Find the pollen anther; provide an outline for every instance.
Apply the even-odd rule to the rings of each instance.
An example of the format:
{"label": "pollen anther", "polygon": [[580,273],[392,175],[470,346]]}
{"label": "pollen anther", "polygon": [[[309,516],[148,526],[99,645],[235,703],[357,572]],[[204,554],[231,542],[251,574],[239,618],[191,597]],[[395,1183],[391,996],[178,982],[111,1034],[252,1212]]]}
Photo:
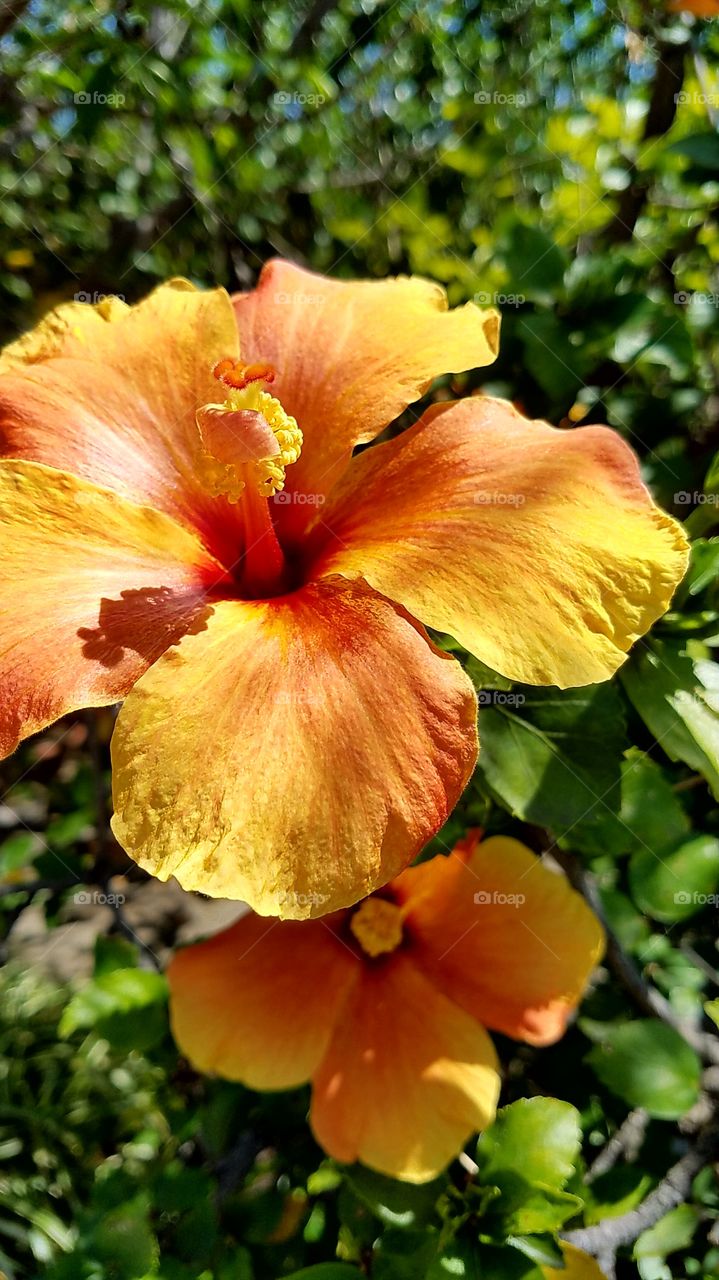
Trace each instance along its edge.
{"label": "pollen anther", "polygon": [[383,898],[371,897],[362,903],[352,917],[350,923],[350,929],[367,955],[373,958],[396,949],[402,941],[403,933],[403,913],[399,907]]}

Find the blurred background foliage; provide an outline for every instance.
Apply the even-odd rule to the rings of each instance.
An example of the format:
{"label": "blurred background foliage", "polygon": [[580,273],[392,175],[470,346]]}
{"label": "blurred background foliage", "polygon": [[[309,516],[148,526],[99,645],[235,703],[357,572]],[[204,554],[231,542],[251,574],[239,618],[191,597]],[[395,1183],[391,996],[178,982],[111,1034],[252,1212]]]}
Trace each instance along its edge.
{"label": "blurred background foliage", "polygon": [[[526,1199],[507,1205],[501,1169],[486,1173],[481,1145],[437,1183],[419,1191],[325,1161],[305,1127],[306,1094],[267,1097],[196,1077],[171,1046],[162,965],[170,947],[222,923],[184,895],[145,883],[107,835],[109,711],[70,720],[25,746],[3,769],[0,805],[0,915],[6,966],[0,1011],[0,1269],[12,1280],[46,1274],[53,1280],[255,1280],[300,1274],[308,1280],[440,1280],[451,1277],[539,1280],[561,1264],[556,1233],[606,1222],[646,1204],[676,1160],[695,1160],[677,1206],[602,1255],[606,1274],[652,1280],[719,1275],[715,1127],[719,966],[715,936],[719,887],[719,591],[717,384],[719,280],[719,25],[642,1],[345,0],[265,1],[6,0],[0,7],[0,279],[3,339],[8,341],[61,299],[117,294],[132,301],[173,273],[234,289],[251,287],[264,260],[278,253],[339,277],[417,272],[443,282],[452,301],[498,305],[503,315],[501,356],[494,367],[435,388],[438,395],[484,389],[563,426],[607,420],[639,451],[647,482],[695,537],[692,567],[671,612],[610,685],[564,694],[511,687],[460,652],[480,692],[483,753],[472,787],[432,850],[441,854],[471,824],[514,833],[557,859],[612,927],[608,961],[569,1036],[549,1052],[500,1043],[506,1075],[502,1157],[510,1171],[562,1123],[573,1177],[540,1186],[525,1166]],[[522,1098],[559,1101],[529,1128]]]}

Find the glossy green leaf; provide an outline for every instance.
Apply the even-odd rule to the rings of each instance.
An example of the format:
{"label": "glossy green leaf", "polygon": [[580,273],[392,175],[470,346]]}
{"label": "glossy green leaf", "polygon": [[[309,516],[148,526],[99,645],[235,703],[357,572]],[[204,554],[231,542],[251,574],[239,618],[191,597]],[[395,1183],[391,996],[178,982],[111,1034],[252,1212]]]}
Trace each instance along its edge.
{"label": "glossy green leaf", "polygon": [[663,849],[661,853],[643,847],[633,855],[629,867],[629,880],[634,900],[641,909],[654,919],[667,923],[689,918],[705,908],[719,906],[719,840],[710,836],[696,836],[671,849]]}
{"label": "glossy green leaf", "polygon": [[657,1020],[647,1019],[617,1024],[607,1024],[593,1031],[593,1038],[601,1034],[602,1040],[587,1054],[587,1060],[603,1084],[632,1107],[642,1107],[657,1119],[671,1120],[681,1117],[692,1107],[698,1098],[701,1073],[701,1064],[695,1052],[674,1029]]}

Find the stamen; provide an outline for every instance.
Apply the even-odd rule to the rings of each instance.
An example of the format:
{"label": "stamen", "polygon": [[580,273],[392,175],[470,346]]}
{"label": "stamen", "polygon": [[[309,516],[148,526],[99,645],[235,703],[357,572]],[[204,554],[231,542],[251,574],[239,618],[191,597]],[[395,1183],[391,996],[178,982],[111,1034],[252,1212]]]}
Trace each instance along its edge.
{"label": "stamen", "polygon": [[302,434],[295,419],[286,413],[279,401],[261,388],[275,379],[275,371],[269,364],[262,362],[247,365],[226,357],[215,364],[212,375],[228,389],[224,403],[203,405],[197,412],[197,423],[204,449],[201,459],[203,478],[211,492],[224,495],[232,502],[237,502],[248,483],[262,498],[269,498],[284,488],[286,467],[299,459],[302,443]]}
{"label": "stamen", "polygon": [[401,944],[403,935],[403,913],[399,907],[385,899],[372,896],[361,904],[350,920],[350,927],[365,953],[373,958],[393,951]]}

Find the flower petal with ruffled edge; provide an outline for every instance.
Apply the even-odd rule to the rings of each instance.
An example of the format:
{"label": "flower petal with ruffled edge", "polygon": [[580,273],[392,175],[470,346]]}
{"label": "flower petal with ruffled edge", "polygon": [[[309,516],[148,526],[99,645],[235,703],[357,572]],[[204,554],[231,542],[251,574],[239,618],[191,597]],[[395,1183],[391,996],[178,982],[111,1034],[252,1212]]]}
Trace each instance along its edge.
{"label": "flower petal with ruffled edge", "polygon": [[292,1088],[306,1083],[318,1066],[326,1050],[351,987],[361,974],[361,962],[335,938],[329,922],[279,923],[249,913],[232,926],[205,942],[177,951],[168,968],[172,1029],[179,1048],[198,1070],[241,1082],[251,1088],[269,1090]]}
{"label": "flower petal with ruffled edge", "polygon": [[483,1028],[454,1003],[451,987],[444,994],[427,980],[408,957],[398,952],[380,967],[365,966],[361,981],[354,987],[320,1067],[314,1075],[310,1123],[318,1142],[332,1157],[344,1162],[359,1160],[382,1173],[416,1183],[432,1179],[449,1163],[474,1131],[486,1128],[494,1117],[500,1086],[499,1068],[493,1044]]}
{"label": "flower petal with ruffled edge", "polygon": [[[496,312],[483,310],[471,303],[449,311],[444,291],[435,283],[412,276],[376,281],[344,281],[329,279],[278,259],[265,265],[256,289],[234,298],[243,361],[266,360],[277,370],[272,392],[299,424],[304,436],[303,454],[287,475],[287,492],[308,495],[319,505],[358,443],[369,442],[403,410],[422,395],[437,376],[490,364],[497,355],[499,320]],[[291,503],[279,513],[284,526],[298,533],[313,511],[312,504]]]}
{"label": "flower petal with ruffled edge", "polygon": [[133,858],[162,881],[174,874],[183,886],[215,896],[246,899],[259,913],[301,918],[349,905],[399,872],[444,822],[468,781],[476,756],[476,700],[471,684],[458,663],[436,649],[414,622],[364,585],[336,579],[267,601],[220,602],[202,635],[188,636],[158,662],[133,690],[120,712],[112,742],[116,837]]}
{"label": "flower petal with ruffled edge", "polygon": [[636,457],[618,435],[607,428],[593,426],[565,431],[525,419],[506,402],[477,397],[431,413],[407,432],[354,458],[342,482],[315,519],[311,572],[314,577],[330,574],[360,575],[378,591],[399,602],[426,625],[448,633],[489,666],[514,680],[565,687],[603,681],[613,674],[631,646],[666,609],[687,565],[688,545],[678,524],[655,506],[640,478]]}
{"label": "flower petal with ruffled edge", "polygon": [[107,299],[97,305],[68,302],[49,314],[35,329],[4,350],[0,361],[0,453],[57,467],[115,490],[124,497],[160,510],[199,532],[210,549],[228,565],[238,559],[242,546],[241,514],[224,499],[209,495],[197,466],[201,443],[195,419],[197,408],[216,399],[218,387],[211,370],[215,361],[238,354],[237,330],[229,295],[223,290],[198,291],[186,281],[176,280],[160,286],[134,307],[116,299]]}
{"label": "flower petal with ruffled edge", "polygon": [[72,710],[116,702],[163,652],[189,630],[200,629],[211,611],[207,594],[224,575],[194,535],[164,514],[131,504],[114,493],[34,462],[0,461],[0,530],[4,547],[0,562],[0,597],[4,603],[0,620],[0,755],[7,755],[25,738]]}
{"label": "flower petal with ruffled edge", "polygon": [[595,915],[562,875],[549,870],[538,857],[515,839],[496,836],[480,842],[476,833],[456,847],[449,857],[438,857],[406,871],[392,884],[396,899],[402,906],[415,960],[436,985],[489,1029],[538,1045],[551,1043],[560,1037],[603,950],[603,932]]}

